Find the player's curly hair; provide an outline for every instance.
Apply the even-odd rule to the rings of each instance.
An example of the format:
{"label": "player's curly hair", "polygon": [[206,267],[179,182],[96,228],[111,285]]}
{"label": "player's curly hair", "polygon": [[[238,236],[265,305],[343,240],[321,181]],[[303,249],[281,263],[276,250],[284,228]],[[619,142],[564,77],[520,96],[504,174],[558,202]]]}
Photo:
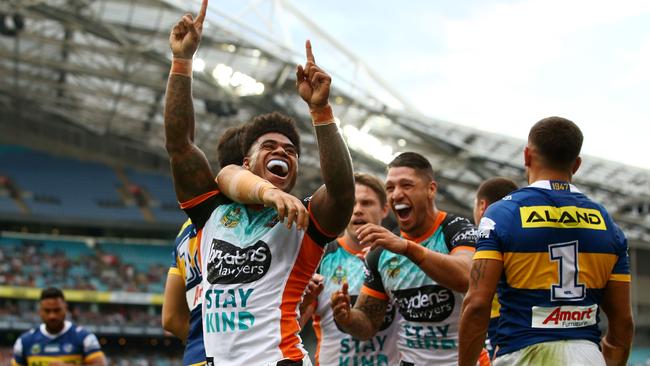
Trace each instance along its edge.
{"label": "player's curly hair", "polygon": [[244,156],[247,154],[250,148],[260,136],[270,132],[277,132],[287,137],[292,142],[296,149],[296,151],[300,156],[300,137],[294,119],[278,112],[273,112],[265,114],[259,115],[254,118],[245,126],[245,130],[243,132],[243,138],[242,149]]}

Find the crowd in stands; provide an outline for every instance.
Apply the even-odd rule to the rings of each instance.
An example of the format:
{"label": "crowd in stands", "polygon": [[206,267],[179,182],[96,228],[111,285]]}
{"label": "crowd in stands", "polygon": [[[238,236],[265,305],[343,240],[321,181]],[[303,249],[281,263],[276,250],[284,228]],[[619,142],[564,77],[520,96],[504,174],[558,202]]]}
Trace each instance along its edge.
{"label": "crowd in stands", "polygon": [[[149,263],[138,265],[132,262],[138,258],[126,258],[118,252],[105,250],[99,245],[93,249],[85,248],[81,250],[65,243],[44,243],[32,240],[8,241],[0,239],[0,284],[11,286],[38,287],[56,286],[67,289],[161,293],[164,287],[164,280],[171,261],[171,248],[157,248],[152,251],[154,260],[147,258]],[[80,243],[74,243],[78,246],[84,246]]]}

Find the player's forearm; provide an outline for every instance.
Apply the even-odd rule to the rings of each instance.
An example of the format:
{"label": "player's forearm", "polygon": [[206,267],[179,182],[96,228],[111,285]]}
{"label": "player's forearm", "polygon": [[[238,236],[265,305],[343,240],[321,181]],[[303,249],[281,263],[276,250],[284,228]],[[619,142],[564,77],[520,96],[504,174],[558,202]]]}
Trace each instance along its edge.
{"label": "player's forearm", "polygon": [[177,314],[163,314],[163,318],[162,323],[164,329],[180,339],[184,341],[187,337],[189,333],[189,318],[179,311]]}
{"label": "player's forearm", "polygon": [[170,74],[168,81],[165,101],[164,116],[165,138],[166,148],[170,155],[173,153],[187,149],[193,143],[194,135],[194,113],[192,97],[192,79],[186,76],[175,74]]}
{"label": "player's forearm", "polygon": [[166,144],[166,148],[169,154],[174,186],[179,202],[184,202],[205,193],[217,188],[210,166],[203,152],[193,143],[194,135],[194,115],[191,92],[191,78],[179,75],[171,74],[168,81],[164,117]]}
{"label": "player's forearm", "polygon": [[354,202],[354,181],[352,164],[350,154],[341,134],[336,124],[332,123],[331,124],[321,125],[315,127],[317,141],[319,150],[321,173],[327,192],[328,201],[332,202],[331,207],[335,207],[335,211],[337,216],[341,217],[339,228],[343,230],[347,224],[351,215]]}
{"label": "player's forearm", "polygon": [[338,324],[344,332],[352,336],[357,339],[365,341],[369,339],[377,333],[378,329],[372,322],[365,314],[364,312],[353,308],[350,312],[349,321],[345,324]]}
{"label": "player's forearm", "polygon": [[263,195],[265,190],[275,188],[271,183],[240,166],[230,165],[222,169],[217,176],[218,185],[221,192],[235,202],[246,204],[264,204]]}
{"label": "player's forearm", "polygon": [[459,336],[459,366],[475,366],[485,343],[485,338],[489,323],[490,310],[491,308],[489,302],[478,304],[469,297],[466,297],[463,306],[460,323]]}
{"label": "player's forearm", "polygon": [[610,328],[601,343],[603,355],[608,366],[626,365],[630,353],[633,335],[634,324],[631,315],[625,319],[615,320],[609,320]]}
{"label": "player's forearm", "polygon": [[405,253],[409,259],[419,266],[422,271],[439,284],[452,290],[458,292],[466,292],[468,288],[470,265],[469,261],[462,257],[439,253],[430,250],[416,243],[410,242]]}

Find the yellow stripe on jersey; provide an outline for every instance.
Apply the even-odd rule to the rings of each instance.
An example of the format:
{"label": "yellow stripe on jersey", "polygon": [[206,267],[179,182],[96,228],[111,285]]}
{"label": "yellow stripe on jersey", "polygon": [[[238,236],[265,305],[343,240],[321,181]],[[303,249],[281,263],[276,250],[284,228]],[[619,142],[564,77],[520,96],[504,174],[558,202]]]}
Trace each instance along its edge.
{"label": "yellow stripe on jersey", "polygon": [[202,361],[202,362],[195,363],[193,364],[188,365],[190,366],[199,366],[206,365],[206,361]]}
{"label": "yellow stripe on jersey", "polygon": [[607,230],[604,218],[599,210],[574,206],[564,206],[560,207],[548,206],[530,206],[526,207],[520,207],[520,212],[522,228],[541,228],[545,227],[567,229],[577,228],[599,230]]}
{"label": "yellow stripe on jersey", "polygon": [[631,275],[629,274],[611,274],[609,278],[609,281],[628,282],[631,282]]}
{"label": "yellow stripe on jersey", "polygon": [[82,360],[82,355],[60,355],[58,356],[27,356],[27,365],[48,365],[51,363],[64,363],[81,364]]}
{"label": "yellow stripe on jersey", "polygon": [[[504,255],[504,270],[508,285],[514,288],[525,289],[548,289],[553,285],[559,283],[559,261],[551,261],[548,253],[536,253],[506,252]],[[589,288],[600,289],[605,287],[618,257],[614,254],[600,253],[578,253],[578,283],[586,285]]]}
{"label": "yellow stripe on jersey", "polygon": [[493,259],[501,261],[503,261],[503,257],[502,253],[498,251],[486,250],[485,251],[481,251],[475,252],[473,256],[473,260],[484,259]]}
{"label": "yellow stripe on jersey", "polygon": [[173,275],[182,276],[182,275],[179,269],[175,267],[170,267],[168,273],[169,275]]}
{"label": "yellow stripe on jersey", "polygon": [[192,224],[191,219],[187,219],[183,224],[177,235],[177,237],[179,237],[187,227],[191,224]]}
{"label": "yellow stripe on jersey", "polygon": [[83,363],[87,363],[96,359],[104,356],[103,352],[101,351],[96,351],[86,356],[83,361],[85,362]]}
{"label": "yellow stripe on jersey", "polygon": [[491,310],[490,318],[495,318],[500,316],[500,304],[498,300],[498,296],[495,292],[492,303]]}
{"label": "yellow stripe on jersey", "polygon": [[12,359],[11,362],[11,366],[23,366],[23,365],[18,363],[18,362],[15,361],[15,359]]}

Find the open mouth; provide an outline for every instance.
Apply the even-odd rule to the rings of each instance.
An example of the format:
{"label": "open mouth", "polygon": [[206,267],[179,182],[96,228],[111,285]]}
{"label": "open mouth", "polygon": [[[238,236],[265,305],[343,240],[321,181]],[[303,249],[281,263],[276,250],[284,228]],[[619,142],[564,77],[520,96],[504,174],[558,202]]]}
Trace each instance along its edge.
{"label": "open mouth", "polygon": [[408,218],[409,217],[412,210],[411,206],[401,203],[400,204],[396,204],[394,205],[394,209],[396,214],[400,220],[404,220]]}
{"label": "open mouth", "polygon": [[287,163],[285,161],[277,159],[273,159],[268,162],[266,167],[268,171],[269,171],[273,174],[279,177],[284,178],[288,175],[289,171],[289,167]]}
{"label": "open mouth", "polygon": [[358,218],[359,219],[354,219],[351,221],[352,225],[364,225],[368,222],[366,220]]}

